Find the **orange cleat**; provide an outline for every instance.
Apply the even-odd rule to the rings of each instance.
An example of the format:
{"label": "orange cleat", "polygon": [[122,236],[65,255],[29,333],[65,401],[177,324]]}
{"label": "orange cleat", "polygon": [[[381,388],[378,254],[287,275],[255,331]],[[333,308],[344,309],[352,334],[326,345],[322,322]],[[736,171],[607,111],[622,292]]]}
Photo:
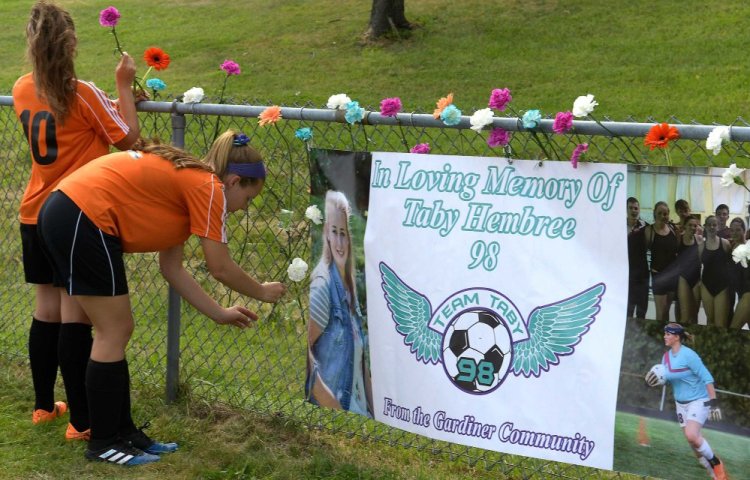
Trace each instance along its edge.
{"label": "orange cleat", "polygon": [[728,480],[728,477],[724,469],[724,467],[723,463],[720,463],[713,466],[713,470],[715,475],[716,480]]}
{"label": "orange cleat", "polygon": [[32,415],[32,420],[33,424],[38,424],[48,422],[53,420],[56,418],[61,416],[67,412],[67,406],[65,402],[59,401],[54,403],[53,411],[47,411],[43,409],[35,409]]}
{"label": "orange cleat", "polygon": [[66,440],[74,440],[89,441],[91,433],[90,428],[85,430],[81,432],[77,431],[73,425],[69,423],[66,431],[65,436]]}

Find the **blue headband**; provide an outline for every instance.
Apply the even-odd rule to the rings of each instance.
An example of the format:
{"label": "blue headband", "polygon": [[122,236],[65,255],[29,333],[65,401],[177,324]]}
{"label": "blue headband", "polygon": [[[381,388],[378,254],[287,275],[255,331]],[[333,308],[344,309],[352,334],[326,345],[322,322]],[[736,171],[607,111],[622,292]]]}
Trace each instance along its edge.
{"label": "blue headband", "polygon": [[228,163],[226,170],[227,173],[233,173],[244,178],[249,178],[266,179],[266,171],[263,161],[258,162],[246,163]]}
{"label": "blue headband", "polygon": [[678,325],[666,325],[664,328],[664,332],[667,333],[675,335],[680,335],[684,334],[685,331],[683,327]]}

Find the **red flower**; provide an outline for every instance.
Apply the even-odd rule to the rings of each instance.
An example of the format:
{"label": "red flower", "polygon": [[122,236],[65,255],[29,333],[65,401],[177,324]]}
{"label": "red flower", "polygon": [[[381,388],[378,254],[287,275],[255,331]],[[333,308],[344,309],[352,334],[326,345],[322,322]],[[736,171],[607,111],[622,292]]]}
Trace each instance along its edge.
{"label": "red flower", "polygon": [[655,148],[666,148],[671,140],[675,140],[681,137],[677,128],[666,123],[661,123],[653,126],[649,131],[644,140],[644,145],[648,145],[652,151]]}
{"label": "red flower", "polygon": [[165,52],[161,49],[157,47],[151,47],[145,50],[143,57],[148,66],[153,68],[157,70],[164,70],[169,66],[170,62],[170,56]]}

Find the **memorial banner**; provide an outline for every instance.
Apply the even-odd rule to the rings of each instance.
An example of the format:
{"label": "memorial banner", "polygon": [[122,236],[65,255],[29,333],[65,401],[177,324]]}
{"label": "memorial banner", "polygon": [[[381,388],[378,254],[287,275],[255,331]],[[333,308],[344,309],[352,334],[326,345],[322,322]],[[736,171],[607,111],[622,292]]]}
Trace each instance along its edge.
{"label": "memorial banner", "polygon": [[498,451],[602,468],[612,468],[616,401],[627,304],[627,251],[623,225],[626,204],[625,165],[583,163],[575,170],[568,162],[545,162],[472,157],[384,153],[373,153],[364,248],[373,414],[377,420],[408,431],[438,439]]}

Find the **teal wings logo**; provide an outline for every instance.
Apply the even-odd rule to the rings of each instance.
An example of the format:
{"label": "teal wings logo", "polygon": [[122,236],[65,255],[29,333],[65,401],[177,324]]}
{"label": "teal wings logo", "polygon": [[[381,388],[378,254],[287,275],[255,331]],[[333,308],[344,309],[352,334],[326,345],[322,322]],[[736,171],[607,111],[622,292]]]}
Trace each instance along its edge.
{"label": "teal wings logo", "polygon": [[403,342],[420,363],[436,365],[442,364],[446,374],[453,384],[464,392],[475,394],[487,394],[498,388],[509,374],[528,378],[537,377],[559,363],[562,357],[572,355],[600,311],[600,304],[607,287],[600,283],[570,297],[548,305],[537,307],[529,314],[527,323],[510,299],[500,292],[487,288],[469,288],[454,293],[433,309],[428,298],[408,285],[387,265],[381,261],[379,268],[382,280],[381,286],[397,332],[404,337]]}

